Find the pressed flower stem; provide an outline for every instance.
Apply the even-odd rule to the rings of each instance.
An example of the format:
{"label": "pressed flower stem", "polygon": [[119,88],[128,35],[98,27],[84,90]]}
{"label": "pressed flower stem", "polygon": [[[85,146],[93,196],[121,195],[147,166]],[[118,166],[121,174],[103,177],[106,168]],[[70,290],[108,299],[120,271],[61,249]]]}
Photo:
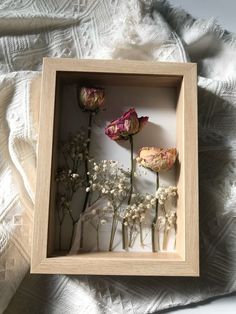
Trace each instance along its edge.
{"label": "pressed flower stem", "polygon": [[165,224],[164,234],[163,243],[163,250],[167,250],[168,239],[169,235],[169,230],[167,226],[167,224]]}
{"label": "pressed flower stem", "polygon": [[[156,199],[155,210],[155,215],[153,220],[152,229],[152,250],[153,252],[157,252],[159,248],[159,244],[158,246],[159,241],[157,241],[157,237],[159,240],[159,234],[155,234],[158,232],[158,228],[157,224],[158,220],[158,203],[159,205],[158,199]],[[158,190],[159,186],[159,174],[157,171],[156,176],[156,191]]]}
{"label": "pressed flower stem", "polygon": [[62,224],[60,221],[59,228],[59,251],[61,251],[61,247],[62,233]]}
{"label": "pressed flower stem", "polygon": [[162,209],[165,219],[164,234],[163,238],[163,242],[162,249],[165,250],[167,249],[168,235],[169,231],[168,233],[167,226],[167,213],[165,207],[165,206],[163,203]]}
{"label": "pressed flower stem", "polygon": [[[133,151],[133,136],[131,135],[129,136],[130,146],[130,160],[131,164],[130,177],[130,192],[128,200],[128,205],[130,205],[132,199],[133,189],[134,168]],[[128,237],[128,230],[127,226],[124,225],[124,218],[122,224],[122,228],[123,242],[122,240],[123,245],[123,249],[127,250],[129,245],[130,242],[131,244],[131,239],[129,242]],[[130,240],[132,237],[132,230],[130,230]]]}
{"label": "pressed flower stem", "polygon": [[[154,221],[156,224],[158,217],[158,203],[159,205],[158,199],[156,199],[155,210],[155,215],[154,219],[153,223]],[[159,174],[157,171],[156,176],[156,191],[158,190],[159,186]]]}
{"label": "pressed flower stem", "polygon": [[142,247],[144,246],[143,237],[142,223],[141,221],[139,227],[140,225],[140,243]]}
{"label": "pressed flower stem", "polygon": [[97,233],[97,251],[101,250],[100,249],[99,240],[99,233],[100,225],[98,221],[96,233]]}
{"label": "pressed flower stem", "polygon": [[[89,184],[89,177],[88,170],[89,172],[88,160],[90,149],[92,125],[93,112],[89,112],[89,121],[88,125],[87,142],[87,153],[85,157],[85,171],[86,181],[87,187]],[[88,202],[90,193],[90,191],[87,191],[85,197],[82,211],[82,215],[84,213],[87,207]],[[82,219],[81,221],[81,231],[80,244],[80,248],[84,247],[83,246],[83,242],[84,236],[83,238],[84,230],[84,223]]]}
{"label": "pressed flower stem", "polygon": [[[89,184],[89,175],[88,173],[89,169],[88,162],[88,158],[90,150],[91,137],[92,125],[92,118],[93,116],[91,111],[89,114],[88,132],[87,135],[87,158],[85,158],[85,171],[86,181],[87,187]],[[87,205],[90,192],[89,190],[87,193],[86,191],[86,196],[84,201],[82,213],[86,210]]]}
{"label": "pressed flower stem", "polygon": [[73,221],[72,231],[70,241],[70,248],[69,246],[70,250],[72,248],[74,233],[75,231],[76,221]]}
{"label": "pressed flower stem", "polygon": [[122,241],[123,249],[127,249],[128,245],[127,246],[128,242],[128,226],[125,225],[125,221],[123,219],[122,228]]}
{"label": "pressed flower stem", "polygon": [[83,246],[83,242],[84,228],[84,223],[82,219],[81,221],[81,226],[80,235],[81,233],[80,240],[80,248],[84,247]]}
{"label": "pressed flower stem", "polygon": [[[117,211],[120,206],[122,205],[123,201],[115,208],[114,213],[112,221],[112,225],[110,239],[109,247],[109,251],[112,251],[113,244],[114,240],[117,227],[118,223],[118,215]],[[123,218],[122,227],[122,239],[123,239],[125,238],[123,237],[124,231],[124,227],[126,227],[126,231],[127,229],[127,227],[125,226],[124,225],[125,220]],[[121,240],[123,241],[125,240],[123,240]]]}
{"label": "pressed flower stem", "polygon": [[117,224],[117,216],[115,212],[114,214],[112,224],[111,233],[109,247],[109,251],[112,251],[112,248],[115,235]]}
{"label": "pressed flower stem", "polygon": [[130,178],[130,193],[128,201],[128,205],[130,205],[132,197],[133,191],[133,186],[134,170],[134,166],[133,149],[133,137],[131,134],[129,137],[130,144],[131,160],[130,159],[131,163]]}
{"label": "pressed flower stem", "polygon": [[62,234],[62,225],[64,220],[64,216],[63,214],[61,218],[60,215],[59,211],[57,211],[58,215],[59,225],[59,230],[58,241],[59,251],[61,251]]}
{"label": "pressed flower stem", "polygon": [[175,230],[175,238],[174,247],[174,251],[176,248],[176,240],[177,232],[177,228],[176,224],[174,228]]}
{"label": "pressed flower stem", "polygon": [[129,247],[131,247],[132,242],[132,238],[133,232],[134,224],[133,224],[130,229],[130,233],[129,242]]}
{"label": "pressed flower stem", "polygon": [[157,237],[155,236],[157,236],[156,232],[157,234],[156,230],[157,232],[157,228],[156,224],[153,223],[152,226],[152,250],[153,252],[157,252],[158,248],[157,246],[158,244]]}

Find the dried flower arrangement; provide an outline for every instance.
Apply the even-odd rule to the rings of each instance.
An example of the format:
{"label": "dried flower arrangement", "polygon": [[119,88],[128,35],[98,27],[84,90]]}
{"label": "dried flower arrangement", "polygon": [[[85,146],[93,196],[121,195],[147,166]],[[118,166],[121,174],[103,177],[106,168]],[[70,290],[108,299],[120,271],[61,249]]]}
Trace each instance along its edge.
{"label": "dried flower arrangement", "polygon": [[[80,87],[78,91],[78,105],[88,116],[88,124],[87,133],[81,129],[78,133],[70,137],[68,141],[61,146],[61,153],[63,160],[63,166],[58,169],[56,179],[58,185],[57,202],[57,213],[59,224],[59,249],[61,249],[62,226],[67,213],[71,217],[72,227],[69,248],[71,248],[75,237],[76,226],[80,223],[80,242],[79,249],[82,250],[84,246],[84,230],[87,223],[93,226],[96,231],[96,242],[97,250],[100,250],[100,225],[111,224],[108,251],[114,250],[114,241],[118,225],[121,224],[122,234],[122,246],[125,251],[131,248],[139,234],[140,247],[144,247],[145,241],[143,226],[148,227],[152,235],[152,252],[160,251],[160,229],[164,234],[162,250],[167,250],[168,236],[171,229],[176,231],[177,225],[176,221],[177,217],[173,206],[168,206],[168,201],[174,201],[177,196],[177,188],[172,186],[166,187],[159,186],[159,173],[170,170],[176,161],[177,152],[175,148],[142,147],[139,151],[138,156],[134,158],[134,135],[138,134],[147,124],[148,120],[146,116],[138,117],[136,110],[132,108],[119,117],[108,124],[105,129],[105,133],[112,141],[129,141],[130,147],[130,168],[126,170],[118,161],[110,160],[95,160],[90,151],[90,145],[92,137],[93,123],[93,118],[104,105],[105,90],[101,88]],[[136,171],[136,163],[140,166],[151,170],[156,173],[156,187],[154,193],[143,193],[135,186],[135,177],[142,178],[144,174]],[[74,196],[79,193],[83,199],[82,205],[77,211],[77,216],[73,216],[72,203]],[[153,216],[151,225],[147,226],[146,215],[148,214]],[[163,215],[158,215],[160,210]]]}

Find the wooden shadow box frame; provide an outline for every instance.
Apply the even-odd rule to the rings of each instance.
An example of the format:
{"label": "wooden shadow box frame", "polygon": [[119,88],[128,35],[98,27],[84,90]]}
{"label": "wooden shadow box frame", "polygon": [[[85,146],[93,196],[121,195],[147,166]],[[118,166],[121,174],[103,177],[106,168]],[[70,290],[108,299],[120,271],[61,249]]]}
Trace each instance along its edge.
{"label": "wooden shadow box frame", "polygon": [[[31,273],[66,274],[117,275],[176,276],[199,276],[199,225],[198,202],[198,148],[197,115],[197,81],[196,64],[190,63],[168,63],[139,61],[62,59],[44,58],[41,85],[41,98],[39,132],[37,177],[31,269]],[[75,255],[66,255],[66,253],[54,251],[54,228],[55,221],[54,212],[55,197],[56,145],[58,118],[58,100],[60,96],[60,86],[65,80],[98,85],[126,85],[161,87],[171,87],[176,89],[176,145],[178,153],[177,178],[178,195],[177,206],[177,225],[176,252],[139,253],[123,252],[103,252],[79,253]]]}

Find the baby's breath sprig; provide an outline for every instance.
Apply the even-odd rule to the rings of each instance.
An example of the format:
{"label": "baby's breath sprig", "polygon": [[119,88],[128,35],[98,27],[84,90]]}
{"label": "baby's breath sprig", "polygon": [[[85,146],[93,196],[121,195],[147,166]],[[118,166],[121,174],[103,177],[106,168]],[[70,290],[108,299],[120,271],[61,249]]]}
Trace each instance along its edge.
{"label": "baby's breath sprig", "polygon": [[78,173],[78,171],[82,164],[88,157],[87,145],[86,141],[85,133],[83,129],[81,129],[74,135],[70,135],[69,139],[66,142],[61,144],[60,150],[64,159],[63,168],[68,169],[66,170],[71,170],[72,173]]}
{"label": "baby's breath sprig", "polygon": [[56,210],[59,223],[59,227],[58,242],[59,250],[61,250],[62,234],[62,225],[66,214],[68,209],[70,208],[70,204],[71,203],[67,202],[67,198],[65,194],[58,194],[56,200]]}
{"label": "baby's breath sprig", "polygon": [[99,201],[95,201],[93,205],[91,207],[88,213],[86,211],[82,218],[84,222],[88,222],[93,226],[96,231],[97,238],[96,236],[97,251],[101,250],[100,249],[100,245],[99,236],[100,226],[107,224],[110,219],[112,218],[113,214],[113,209],[110,207],[106,206],[102,206],[96,207],[96,203]]}
{"label": "baby's breath sprig", "polygon": [[[176,223],[177,218],[176,211],[172,210],[168,212],[165,217],[165,226],[164,233],[163,246],[163,250],[167,250],[168,239],[169,235],[169,232],[173,227],[176,235],[177,224]],[[176,242],[176,237],[175,239],[175,244]]]}
{"label": "baby's breath sprig", "polygon": [[113,212],[112,217],[112,224],[110,237],[109,250],[110,252],[112,249],[114,240],[118,222],[122,210],[122,206],[123,202],[127,199],[130,189],[130,182],[129,173],[123,169],[121,167],[117,161],[108,160],[104,160],[97,162],[90,160],[90,167],[89,178],[90,176],[89,184],[85,190],[93,192],[93,198],[98,199],[103,198],[106,202],[106,207]]}
{"label": "baby's breath sprig", "polygon": [[169,232],[172,228],[174,228],[176,233],[176,226],[177,228],[176,222],[177,218],[175,210],[171,210],[167,211],[166,206],[165,207],[166,201],[170,198],[174,199],[177,195],[177,187],[171,186],[167,187],[159,187],[157,191],[156,192],[156,198],[157,198],[162,210],[163,214],[163,216],[158,218],[158,229],[159,231],[162,225],[163,227],[163,220],[164,222],[164,231],[163,246],[163,250],[166,250],[167,248]]}
{"label": "baby's breath sprig", "polygon": [[84,161],[87,157],[87,152],[86,148],[84,144],[85,138],[85,132],[81,129],[74,135],[69,137],[69,138],[66,142],[61,144],[60,151],[63,157],[63,161],[61,163],[61,167],[58,168],[55,179],[58,185],[57,208],[57,212],[59,223],[59,250],[61,250],[62,227],[65,216],[67,213],[70,217],[72,222],[72,229],[71,238],[69,246],[71,248],[74,232],[75,226],[79,219],[79,217],[74,217],[71,206],[72,200],[74,196],[78,190],[84,187],[86,180],[83,171],[83,165]]}
{"label": "baby's breath sprig", "polygon": [[[138,233],[140,236],[140,242],[141,246],[144,246],[143,237],[143,224],[145,221],[147,211],[152,209],[155,206],[156,200],[155,196],[148,194],[146,196],[139,193],[135,193],[137,194],[132,194],[132,203],[126,207],[126,211],[123,220],[124,225],[129,228],[129,237],[128,241],[129,247],[132,247],[134,243],[135,239]],[[123,237],[127,237],[128,236],[124,233],[123,232]]]}

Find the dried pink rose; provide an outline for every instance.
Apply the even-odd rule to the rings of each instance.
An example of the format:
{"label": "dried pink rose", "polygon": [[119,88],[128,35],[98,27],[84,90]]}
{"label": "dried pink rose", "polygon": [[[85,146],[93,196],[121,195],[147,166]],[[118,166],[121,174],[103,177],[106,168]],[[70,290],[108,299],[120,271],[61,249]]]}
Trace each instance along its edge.
{"label": "dried pink rose", "polygon": [[97,88],[81,87],[79,91],[79,103],[81,108],[86,111],[90,111],[95,112],[99,110],[102,106],[104,104],[105,92],[103,88]]}
{"label": "dried pink rose", "polygon": [[131,108],[126,112],[119,118],[111,122],[110,123],[105,129],[105,134],[115,141],[120,140],[127,140],[130,136],[135,134],[139,132],[147,122],[148,121],[148,117],[138,117],[136,112],[134,108]]}
{"label": "dried pink rose", "polygon": [[175,148],[168,148],[168,149],[153,147],[144,147],[139,151],[139,155],[137,158],[137,162],[141,164],[141,165],[154,171],[155,172],[167,171],[167,170],[171,169],[175,162],[177,154],[177,152]]}

